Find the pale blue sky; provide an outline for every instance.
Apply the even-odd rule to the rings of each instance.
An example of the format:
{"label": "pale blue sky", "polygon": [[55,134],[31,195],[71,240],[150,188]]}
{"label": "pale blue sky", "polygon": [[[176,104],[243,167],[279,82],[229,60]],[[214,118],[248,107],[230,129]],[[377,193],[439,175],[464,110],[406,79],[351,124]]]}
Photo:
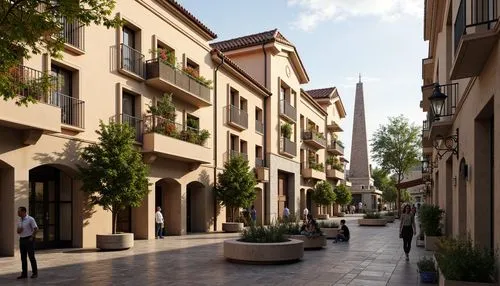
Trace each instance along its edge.
{"label": "pale blue sky", "polygon": [[366,120],[369,141],[372,133],[381,125],[387,123],[387,117],[403,114],[420,127],[425,116],[419,107],[421,97],[421,60],[427,55],[427,45],[423,40],[423,0],[255,0],[251,1],[231,0],[178,0],[183,5],[218,35],[217,41],[278,28],[285,37],[295,44],[311,80],[303,89],[308,89],[337,86],[348,115],[342,125],[345,131],[342,139],[346,144],[346,158],[350,159],[351,135],[354,105],[355,85],[358,79],[358,73],[362,74],[364,85]]}

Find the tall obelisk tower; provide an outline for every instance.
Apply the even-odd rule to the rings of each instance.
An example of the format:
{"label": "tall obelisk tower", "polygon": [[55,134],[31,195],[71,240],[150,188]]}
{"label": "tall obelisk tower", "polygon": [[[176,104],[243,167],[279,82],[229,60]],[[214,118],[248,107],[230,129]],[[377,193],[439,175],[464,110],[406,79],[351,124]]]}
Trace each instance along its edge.
{"label": "tall obelisk tower", "polygon": [[351,153],[349,176],[352,186],[353,201],[357,203],[361,201],[366,209],[377,209],[377,204],[378,192],[373,186],[373,180],[371,177],[371,173],[369,159],[368,146],[365,117],[364,97],[363,86],[360,74],[359,81],[356,85],[355,103],[353,121]]}

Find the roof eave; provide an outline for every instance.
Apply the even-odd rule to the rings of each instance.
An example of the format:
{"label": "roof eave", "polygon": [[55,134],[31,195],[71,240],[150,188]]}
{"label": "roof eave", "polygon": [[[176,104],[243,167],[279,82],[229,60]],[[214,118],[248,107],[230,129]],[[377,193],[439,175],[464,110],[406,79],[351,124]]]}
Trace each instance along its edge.
{"label": "roof eave", "polygon": [[308,94],[305,90],[301,89],[300,91],[302,96],[303,96],[321,113],[325,116],[329,115],[328,114],[328,112],[317,102],[316,101],[313,97]]}

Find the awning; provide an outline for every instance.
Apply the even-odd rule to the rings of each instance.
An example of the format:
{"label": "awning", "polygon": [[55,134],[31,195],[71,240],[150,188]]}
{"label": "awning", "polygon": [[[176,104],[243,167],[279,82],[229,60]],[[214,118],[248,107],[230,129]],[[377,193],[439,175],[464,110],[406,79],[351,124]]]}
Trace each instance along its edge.
{"label": "awning", "polygon": [[396,184],[396,188],[400,189],[404,189],[421,185],[425,184],[425,183],[422,178],[419,178],[414,180],[403,182],[399,183],[401,184]]}

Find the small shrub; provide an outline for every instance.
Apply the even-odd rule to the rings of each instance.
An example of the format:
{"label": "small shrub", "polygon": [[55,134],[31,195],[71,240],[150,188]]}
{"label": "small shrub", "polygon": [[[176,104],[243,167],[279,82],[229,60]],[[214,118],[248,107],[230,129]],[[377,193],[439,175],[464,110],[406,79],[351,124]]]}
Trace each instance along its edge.
{"label": "small shrub", "polygon": [[380,213],[376,212],[369,212],[364,215],[365,220],[366,219],[380,219],[381,217]]}
{"label": "small shrub", "polygon": [[288,241],[285,237],[285,228],[281,225],[277,224],[273,224],[268,226],[256,226],[252,225],[247,229],[243,230],[240,241],[244,242],[257,243],[276,243]]}
{"label": "small shrub", "polygon": [[431,258],[426,257],[422,257],[417,263],[417,266],[419,270],[419,272],[436,272],[436,268],[434,260]]}
{"label": "small shrub", "polygon": [[391,211],[388,211],[386,214],[386,216],[395,216],[395,212]]}
{"label": "small shrub", "polygon": [[471,282],[494,283],[497,276],[497,263],[498,253],[487,248],[480,247],[479,245],[475,244],[469,239],[459,239],[449,238],[441,240],[437,251],[435,255],[440,269],[446,279],[460,281]]}
{"label": "small shrub", "polygon": [[421,206],[419,214],[419,219],[425,234],[429,236],[442,236],[441,225],[441,221],[444,211],[437,206],[433,205],[427,205],[425,204]]}
{"label": "small shrub", "polygon": [[339,223],[335,221],[322,221],[318,223],[319,228],[337,228],[339,227]]}
{"label": "small shrub", "polygon": [[280,128],[281,128],[281,133],[284,138],[290,139],[292,134],[292,125],[288,123],[283,123],[285,124],[282,124]]}
{"label": "small shrub", "polygon": [[285,223],[280,226],[285,230],[285,234],[292,235],[300,235],[301,233],[301,226],[299,223],[293,222],[288,222],[290,223]]}

